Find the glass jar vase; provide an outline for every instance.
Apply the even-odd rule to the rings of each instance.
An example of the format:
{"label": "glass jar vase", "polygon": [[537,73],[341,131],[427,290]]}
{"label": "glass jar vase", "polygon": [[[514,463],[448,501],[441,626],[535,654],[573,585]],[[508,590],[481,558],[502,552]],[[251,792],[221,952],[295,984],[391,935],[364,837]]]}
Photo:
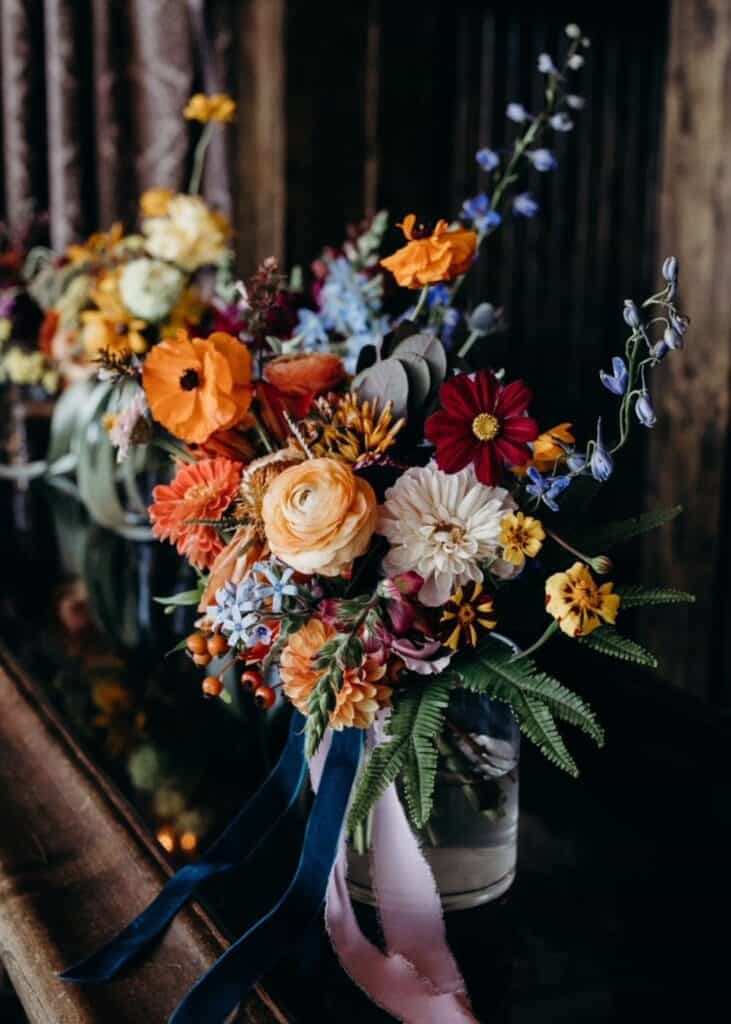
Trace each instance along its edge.
{"label": "glass jar vase", "polygon": [[[497,898],[509,888],[515,876],[517,852],[520,732],[509,707],[505,704],[459,690],[454,694],[445,728],[439,742],[439,759],[432,814],[426,827],[416,832],[422,851],[432,870],[445,911],[471,908]],[[352,897],[359,902],[376,905],[371,885],[369,853],[359,854],[350,846],[348,852],[348,881]],[[380,893],[381,899],[388,899],[388,893]]]}

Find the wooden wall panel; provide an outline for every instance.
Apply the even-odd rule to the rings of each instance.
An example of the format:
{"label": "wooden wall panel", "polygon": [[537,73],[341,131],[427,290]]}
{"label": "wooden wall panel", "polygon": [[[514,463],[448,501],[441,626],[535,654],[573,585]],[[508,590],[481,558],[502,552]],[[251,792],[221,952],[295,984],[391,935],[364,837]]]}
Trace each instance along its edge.
{"label": "wooden wall panel", "polygon": [[674,0],[672,11],[662,151],[662,180],[660,214],[660,247],[680,258],[683,307],[692,319],[687,348],[681,357],[667,360],[662,385],[654,394],[660,422],[652,437],[648,467],[649,505],[683,503],[686,512],[672,528],[647,543],[646,567],[664,581],[695,592],[699,602],[675,617],[676,628],[670,631],[658,621],[648,627],[648,637],[665,648],[667,672],[675,683],[727,704],[731,699],[728,683],[729,661],[728,483],[729,433],[729,389],[731,374],[731,302],[728,273],[731,229],[731,7],[726,0]]}

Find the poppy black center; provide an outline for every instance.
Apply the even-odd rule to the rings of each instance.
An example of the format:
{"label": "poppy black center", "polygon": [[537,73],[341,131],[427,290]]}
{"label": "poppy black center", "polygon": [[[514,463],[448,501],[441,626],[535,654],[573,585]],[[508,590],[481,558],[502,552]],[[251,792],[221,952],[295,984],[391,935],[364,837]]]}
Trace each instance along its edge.
{"label": "poppy black center", "polygon": [[190,391],[198,387],[200,380],[198,372],[193,369],[188,369],[180,376],[180,385],[183,390]]}

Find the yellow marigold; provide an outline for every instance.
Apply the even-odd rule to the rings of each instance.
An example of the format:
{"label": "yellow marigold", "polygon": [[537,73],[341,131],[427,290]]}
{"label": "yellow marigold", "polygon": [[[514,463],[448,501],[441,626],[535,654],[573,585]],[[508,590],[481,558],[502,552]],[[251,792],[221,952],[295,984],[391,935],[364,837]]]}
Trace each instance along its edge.
{"label": "yellow marigold", "polygon": [[308,699],[323,670],[316,667],[315,660],[324,645],[335,633],[335,628],[313,617],[296,632],[290,636],[280,658],[280,671],[283,692],[302,714],[307,714],[307,705]]}
{"label": "yellow marigold", "polygon": [[620,596],[612,592],[614,586],[610,581],[598,587],[585,564],[577,561],[568,571],[554,574],[547,579],[545,584],[547,612],[559,622],[561,630],[571,637],[586,636],[603,623],[615,623],[621,600]]}
{"label": "yellow marigold", "polygon": [[492,616],[494,612],[494,603],[491,597],[483,594],[483,586],[481,582],[474,582],[469,597],[462,587],[458,588],[445,605],[441,618],[443,631],[446,636],[445,645],[455,651],[466,645],[476,648],[480,632],[489,631],[497,625],[496,620]]}
{"label": "yellow marigold", "polygon": [[403,287],[414,289],[430,284],[452,280],[465,272],[473,262],[477,245],[477,233],[461,228],[450,229],[446,220],[439,220],[431,232],[423,225],[417,225],[415,214],[408,214],[400,226],[409,243],[391,256],[380,261],[381,265],[392,272],[398,284]]}
{"label": "yellow marigold", "polygon": [[366,551],[375,528],[377,504],[375,493],[368,482],[356,476],[348,465],[330,458],[315,458],[292,466],[276,476],[264,495],[261,512],[271,552],[300,573],[338,576],[358,557]]}
{"label": "yellow marigold", "polygon": [[66,256],[73,263],[85,262],[101,258],[114,249],[123,239],[123,228],[121,222],[115,222],[108,232],[97,232],[89,236],[84,243],[70,245],[66,251]]}
{"label": "yellow marigold", "polygon": [[197,93],[190,98],[183,112],[185,119],[198,121],[202,123],[212,122],[231,122],[236,114],[236,102],[227,94],[223,93],[209,94]]}
{"label": "yellow marigold", "polygon": [[155,187],[146,190],[142,195],[140,199],[140,205],[141,211],[144,217],[151,217],[166,216],[170,201],[176,194],[173,189],[159,187]]}
{"label": "yellow marigold", "polygon": [[371,726],[379,710],[390,705],[392,688],[380,682],[386,672],[386,665],[380,665],[372,658],[366,657],[360,666],[351,668],[345,670],[341,687],[337,694],[335,706],[329,716],[329,723],[334,730],[341,731],[345,726],[366,729]]}
{"label": "yellow marigold", "polygon": [[499,541],[503,549],[503,559],[508,562],[520,567],[524,564],[526,557],[535,558],[541,550],[545,536],[545,532],[540,521],[521,512],[509,514],[502,519]]}

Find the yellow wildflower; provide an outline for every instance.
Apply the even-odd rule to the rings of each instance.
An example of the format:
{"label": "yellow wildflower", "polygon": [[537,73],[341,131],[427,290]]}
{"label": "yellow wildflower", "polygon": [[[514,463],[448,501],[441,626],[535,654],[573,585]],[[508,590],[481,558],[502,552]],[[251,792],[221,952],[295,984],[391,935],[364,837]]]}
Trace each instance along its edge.
{"label": "yellow wildflower", "polygon": [[202,123],[213,122],[231,122],[236,114],[236,103],[228,94],[220,93],[206,95],[199,92],[190,98],[183,112],[185,119],[198,121]]}
{"label": "yellow wildflower", "polygon": [[577,561],[569,570],[554,574],[547,579],[545,583],[547,612],[559,622],[561,630],[571,637],[578,637],[587,635],[604,623],[615,623],[621,600],[620,596],[612,592],[614,586],[610,581],[598,587],[585,564]]}
{"label": "yellow wildflower", "polygon": [[572,423],[564,422],[539,435],[532,444],[533,452],[532,460],[521,466],[513,466],[512,471],[518,476],[523,476],[529,468],[534,467],[542,474],[551,473],[554,469],[565,457],[565,446],[574,444],[575,440],[572,430]]}
{"label": "yellow wildflower", "polygon": [[449,633],[445,641],[445,645],[455,651],[460,647],[466,645],[477,647],[479,631],[490,631],[496,626],[496,620],[491,617],[494,612],[494,604],[492,598],[483,594],[483,583],[475,581],[473,585],[470,597],[466,596],[463,588],[459,587],[450,598],[444,608],[441,618],[441,623],[446,624],[445,631]]}
{"label": "yellow wildflower", "polygon": [[546,535],[540,521],[519,511],[515,513],[510,513],[502,519],[499,541],[503,549],[503,560],[520,567],[524,565],[526,557],[535,558],[541,550]]}
{"label": "yellow wildflower", "polygon": [[144,217],[155,217],[164,216],[167,214],[170,201],[173,199],[176,193],[171,189],[159,187],[155,187],[146,190],[142,195],[140,199],[140,205],[141,211]]}
{"label": "yellow wildflower", "polygon": [[66,251],[67,258],[74,263],[92,261],[108,255],[123,239],[123,228],[121,223],[117,222],[106,232],[98,232],[90,235],[84,243],[69,246]]}
{"label": "yellow wildflower", "polygon": [[303,425],[308,447],[316,457],[328,456],[338,458],[359,468],[380,460],[395,443],[398,434],[405,424],[404,418],[393,420],[393,403],[388,401],[380,412],[377,400],[361,402],[356,392],[338,397],[334,406],[324,401],[319,405],[324,421],[309,420]]}

